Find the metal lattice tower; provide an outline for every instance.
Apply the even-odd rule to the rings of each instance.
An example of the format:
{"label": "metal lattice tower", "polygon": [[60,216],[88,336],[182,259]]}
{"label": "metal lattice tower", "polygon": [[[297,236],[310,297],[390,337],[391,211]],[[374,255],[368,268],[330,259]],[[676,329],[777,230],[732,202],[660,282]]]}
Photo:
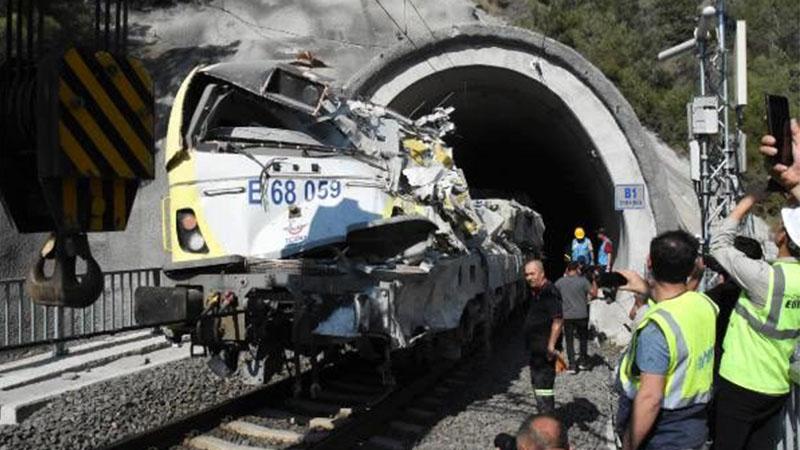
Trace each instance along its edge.
{"label": "metal lattice tower", "polygon": [[[732,133],[730,119],[732,106],[729,95],[728,76],[728,51],[726,47],[725,12],[723,0],[717,2],[716,14],[717,18],[716,40],[712,46],[707,40],[698,40],[699,81],[699,96],[704,99],[715,99],[716,107],[718,132],[714,134],[694,135],[689,138],[698,140],[700,149],[699,162],[700,179],[694,182],[701,209],[702,239],[707,247],[711,234],[711,226],[729,214],[740,194],[742,185],[740,177],[741,166],[737,150],[742,144],[743,134],[737,129]],[[738,106],[737,113],[741,110]]]}
{"label": "metal lattice tower", "polygon": [[[729,214],[742,192],[741,174],[746,168],[745,138],[743,133],[731,123],[731,115],[735,114],[736,124],[740,122],[742,109],[746,103],[746,91],[738,93],[735,106],[729,94],[729,52],[726,39],[726,13],[724,0],[717,0],[715,7],[707,6],[700,15],[694,38],[660,53],[659,59],[665,59],[693,49],[698,62],[699,78],[697,94],[687,106],[689,147],[692,165],[692,177],[701,212],[701,235],[704,251],[707,251],[713,225]],[[740,30],[744,40],[744,27],[742,22]]]}

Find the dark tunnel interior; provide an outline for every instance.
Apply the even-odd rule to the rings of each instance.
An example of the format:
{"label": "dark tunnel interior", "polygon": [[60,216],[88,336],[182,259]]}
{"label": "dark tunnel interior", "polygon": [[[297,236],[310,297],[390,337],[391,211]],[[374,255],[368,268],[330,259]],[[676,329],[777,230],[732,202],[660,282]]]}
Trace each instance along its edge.
{"label": "dark tunnel interior", "polygon": [[619,221],[614,208],[613,185],[606,169],[582,125],[558,96],[535,80],[510,70],[484,66],[471,66],[440,71],[416,82],[394,98],[388,107],[413,118],[428,114],[438,105],[456,107],[452,117],[457,129],[445,138],[453,148],[455,162],[465,172],[473,198],[501,197],[514,199],[533,208],[543,216],[546,227],[544,252],[548,274],[553,279],[561,274],[565,265],[564,257],[576,226],[582,226],[596,243],[595,229],[604,226],[612,240],[618,243]]}

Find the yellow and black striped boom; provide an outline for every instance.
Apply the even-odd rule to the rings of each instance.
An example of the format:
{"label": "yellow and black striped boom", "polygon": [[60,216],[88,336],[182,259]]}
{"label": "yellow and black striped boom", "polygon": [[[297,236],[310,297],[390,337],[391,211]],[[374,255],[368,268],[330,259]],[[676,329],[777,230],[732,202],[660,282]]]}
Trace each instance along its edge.
{"label": "yellow and black striped boom", "polygon": [[55,162],[49,167],[40,167],[39,173],[49,206],[67,228],[85,231],[117,231],[125,228],[140,180],[154,178],[154,152],[153,82],[139,61],[131,57],[115,55],[106,51],[81,50],[72,48],[55,62],[54,70],[44,72],[51,96],[43,100],[41,119],[47,121],[38,151],[41,158]]}
{"label": "yellow and black striped boom", "polygon": [[[86,233],[125,230],[140,182],[154,177],[154,83],[142,63],[127,53],[127,28],[128,0],[117,0],[113,9],[110,2],[95,1],[95,37],[93,46],[71,46],[64,50],[63,42],[44,44],[44,31],[49,3],[44,0],[5,0],[6,50],[0,63],[0,202],[20,233],[53,232],[27,276],[26,289],[34,302],[53,306],[86,307],[97,298],[103,287],[102,274],[89,249]],[[77,256],[86,262],[87,271],[79,281],[74,270]],[[44,275],[44,259],[54,259],[53,275]],[[111,28],[112,9],[116,17],[115,26]],[[104,9],[106,26],[101,25]]]}

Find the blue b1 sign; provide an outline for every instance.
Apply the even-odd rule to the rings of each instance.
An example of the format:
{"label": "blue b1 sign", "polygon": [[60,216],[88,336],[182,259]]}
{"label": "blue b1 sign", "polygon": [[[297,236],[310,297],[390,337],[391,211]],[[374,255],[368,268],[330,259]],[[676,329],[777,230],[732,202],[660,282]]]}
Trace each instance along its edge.
{"label": "blue b1 sign", "polygon": [[646,197],[645,186],[642,184],[631,184],[627,185],[615,185],[615,210],[638,209],[644,209],[646,204]]}

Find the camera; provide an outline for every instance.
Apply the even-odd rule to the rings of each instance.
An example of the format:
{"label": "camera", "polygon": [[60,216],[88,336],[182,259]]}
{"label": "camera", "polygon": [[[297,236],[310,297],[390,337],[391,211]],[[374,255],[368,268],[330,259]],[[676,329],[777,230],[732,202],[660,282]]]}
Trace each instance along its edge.
{"label": "camera", "polygon": [[597,284],[599,287],[610,288],[618,288],[629,283],[625,276],[618,272],[605,272],[600,274],[597,278]]}

